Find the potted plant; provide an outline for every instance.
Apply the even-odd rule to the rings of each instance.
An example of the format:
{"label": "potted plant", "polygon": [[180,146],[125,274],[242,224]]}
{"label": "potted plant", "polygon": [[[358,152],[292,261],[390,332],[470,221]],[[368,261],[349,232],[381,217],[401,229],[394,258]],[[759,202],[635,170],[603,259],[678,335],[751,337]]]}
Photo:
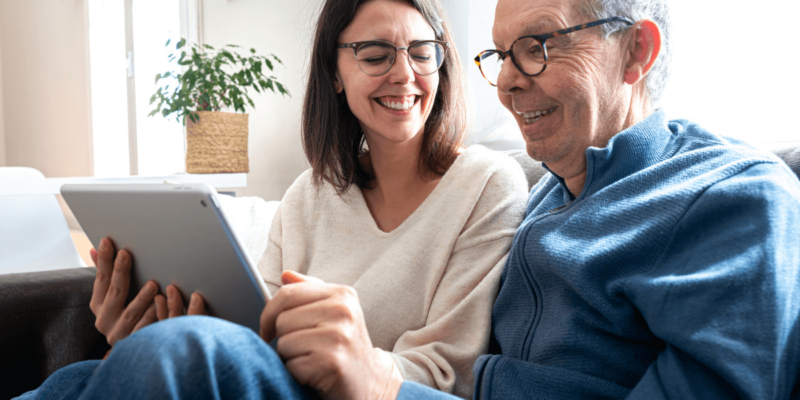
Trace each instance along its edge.
{"label": "potted plant", "polygon": [[[247,148],[248,116],[245,112],[247,107],[255,107],[247,90],[252,89],[259,93],[267,90],[289,96],[288,90],[271,75],[275,63],[283,64],[281,60],[273,54],[266,56],[256,55],[255,49],[250,49],[248,54],[244,56],[236,52],[239,46],[228,45],[218,50],[209,45],[186,44],[186,39],[181,39],[176,45],[176,53],[169,54],[169,62],[177,60],[177,64],[185,68],[183,72],[170,71],[156,76],[156,83],[162,82],[157,91],[150,99],[150,104],[156,104],[149,117],[159,113],[166,118],[172,115],[186,126],[187,151],[186,156],[186,173],[218,173],[249,172],[249,164]],[[234,113],[220,111],[232,108]]]}

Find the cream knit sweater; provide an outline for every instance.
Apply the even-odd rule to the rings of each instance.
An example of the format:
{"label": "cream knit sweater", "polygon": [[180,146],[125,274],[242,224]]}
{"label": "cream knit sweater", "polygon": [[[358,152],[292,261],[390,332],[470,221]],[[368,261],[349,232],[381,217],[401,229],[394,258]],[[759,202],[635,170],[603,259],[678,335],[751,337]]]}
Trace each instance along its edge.
{"label": "cream knit sweater", "polygon": [[292,270],[319,278],[327,282],[352,286],[357,291],[373,345],[390,353],[404,379],[419,382],[462,397],[472,397],[472,366],[477,357],[487,351],[491,328],[491,310],[499,285],[499,279],[516,230],[524,216],[527,194],[527,183],[520,166],[509,157],[474,145],[461,154],[428,197],[401,225],[389,233],[379,230],[358,187],[353,187],[340,198],[328,183],[318,187],[313,184],[310,170],[302,174],[287,191],[275,216],[269,235],[269,243],[258,267],[272,293],[278,291],[282,270]]}

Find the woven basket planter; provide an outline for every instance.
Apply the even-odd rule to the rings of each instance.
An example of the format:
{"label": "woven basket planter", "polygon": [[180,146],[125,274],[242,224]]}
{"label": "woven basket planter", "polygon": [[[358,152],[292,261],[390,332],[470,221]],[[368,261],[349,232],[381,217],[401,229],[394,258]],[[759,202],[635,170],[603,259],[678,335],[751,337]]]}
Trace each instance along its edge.
{"label": "woven basket planter", "polygon": [[244,114],[209,111],[198,111],[199,121],[195,124],[190,118],[186,119],[187,144],[186,163],[186,172],[198,174],[217,173],[234,173],[249,172],[248,146],[248,114]]}

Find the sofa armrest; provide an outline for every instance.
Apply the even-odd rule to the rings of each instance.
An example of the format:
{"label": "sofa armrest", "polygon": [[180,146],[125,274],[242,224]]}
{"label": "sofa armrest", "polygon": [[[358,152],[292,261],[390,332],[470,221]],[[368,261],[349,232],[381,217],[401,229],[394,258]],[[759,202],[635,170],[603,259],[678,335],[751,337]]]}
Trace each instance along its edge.
{"label": "sofa armrest", "polygon": [[92,267],[17,274],[0,275],[0,361],[0,374],[4,383],[0,388],[0,398],[9,398],[36,388],[51,374],[61,367],[83,360],[102,358],[109,347],[104,338],[94,327],[94,316],[89,307],[96,269]]}

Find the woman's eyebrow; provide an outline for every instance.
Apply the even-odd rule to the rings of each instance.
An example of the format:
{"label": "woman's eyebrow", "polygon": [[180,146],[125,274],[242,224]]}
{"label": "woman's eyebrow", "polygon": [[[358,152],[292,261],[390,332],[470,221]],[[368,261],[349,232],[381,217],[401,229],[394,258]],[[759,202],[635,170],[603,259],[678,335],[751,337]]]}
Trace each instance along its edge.
{"label": "woman's eyebrow", "polygon": [[[393,45],[399,47],[405,47],[403,46],[397,46],[397,44],[387,39],[380,38],[376,38],[376,39],[363,40],[363,42],[376,41],[380,41],[392,44]],[[409,40],[408,46],[410,46],[416,43],[421,42],[433,40],[437,40],[435,39],[415,39],[410,41]]]}

